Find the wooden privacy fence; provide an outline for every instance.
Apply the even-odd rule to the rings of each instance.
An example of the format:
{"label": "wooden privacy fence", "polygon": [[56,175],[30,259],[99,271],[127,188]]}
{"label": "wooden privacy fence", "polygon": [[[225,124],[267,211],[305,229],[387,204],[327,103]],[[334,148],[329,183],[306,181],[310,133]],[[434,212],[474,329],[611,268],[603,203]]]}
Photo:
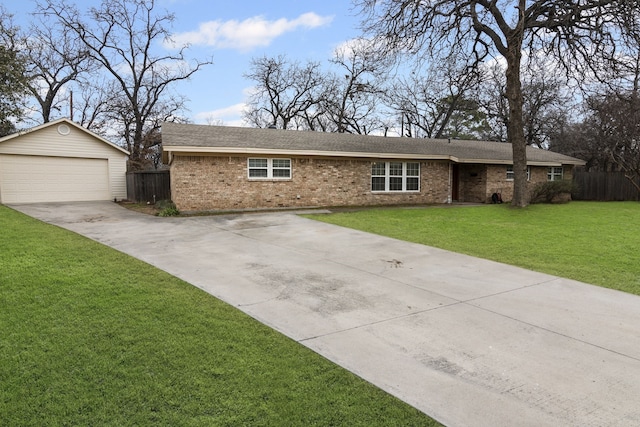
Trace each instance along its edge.
{"label": "wooden privacy fence", "polygon": [[623,172],[587,172],[586,171],[574,171],[573,178],[574,185],[577,187],[576,191],[573,195],[573,199],[578,200],[613,201],[636,201],[640,200],[640,194],[635,186],[625,177]]}
{"label": "wooden privacy fence", "polygon": [[144,202],[155,203],[161,200],[171,200],[170,177],[168,170],[161,170],[157,171],[143,171],[127,172],[127,191],[129,200],[137,202]]}

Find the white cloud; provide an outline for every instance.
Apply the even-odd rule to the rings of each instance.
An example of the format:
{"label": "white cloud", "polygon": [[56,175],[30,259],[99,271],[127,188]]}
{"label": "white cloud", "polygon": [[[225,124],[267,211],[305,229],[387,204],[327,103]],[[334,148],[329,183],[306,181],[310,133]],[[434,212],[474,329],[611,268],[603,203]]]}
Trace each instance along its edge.
{"label": "white cloud", "polygon": [[342,42],[335,47],[334,52],[339,55],[348,56],[350,52],[363,50],[369,47],[373,44],[372,40],[364,38],[354,38]]}
{"label": "white cloud", "polygon": [[333,16],[321,16],[311,12],[303,14],[292,20],[284,18],[272,21],[267,20],[262,16],[256,16],[240,21],[235,20],[223,21],[210,21],[200,24],[198,31],[185,32],[174,35],[170,46],[179,46],[187,44],[212,46],[218,48],[226,48],[247,51],[260,46],[267,46],[276,38],[284,34],[302,28],[311,29],[327,25],[333,20]]}
{"label": "white cloud", "polygon": [[196,114],[195,117],[196,122],[202,124],[233,126],[247,126],[242,117],[243,112],[246,107],[246,103],[239,103],[230,106],[210,111],[202,112]]}

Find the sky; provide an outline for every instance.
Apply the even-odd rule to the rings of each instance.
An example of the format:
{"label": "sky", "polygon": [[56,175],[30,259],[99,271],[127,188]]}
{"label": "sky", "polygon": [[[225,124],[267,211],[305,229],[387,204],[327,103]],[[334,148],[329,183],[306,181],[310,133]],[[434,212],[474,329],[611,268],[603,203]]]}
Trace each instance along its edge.
{"label": "sky", "polygon": [[[184,0],[156,0],[156,10],[173,12],[176,18],[171,29],[176,41],[190,44],[189,57],[204,59],[212,56],[214,63],[197,72],[188,82],[181,83],[174,88],[188,99],[186,117],[193,123],[242,126],[241,112],[253,82],[243,77],[249,69],[252,58],[285,55],[290,59],[302,62],[309,60],[318,61],[326,65],[336,47],[360,35],[359,26],[360,18],[355,13],[349,0]],[[29,13],[35,10],[35,0],[18,1],[12,0],[4,7],[13,15],[16,24],[26,28],[32,18]],[[101,2],[94,0],[76,1],[81,11],[97,6]]]}

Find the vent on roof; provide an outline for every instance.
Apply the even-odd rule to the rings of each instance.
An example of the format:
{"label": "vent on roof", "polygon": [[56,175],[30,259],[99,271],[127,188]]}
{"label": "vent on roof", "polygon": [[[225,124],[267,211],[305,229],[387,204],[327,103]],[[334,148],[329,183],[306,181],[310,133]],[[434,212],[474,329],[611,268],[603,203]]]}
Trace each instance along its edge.
{"label": "vent on roof", "polygon": [[274,124],[270,125],[267,127],[270,129],[277,129],[277,126]]}

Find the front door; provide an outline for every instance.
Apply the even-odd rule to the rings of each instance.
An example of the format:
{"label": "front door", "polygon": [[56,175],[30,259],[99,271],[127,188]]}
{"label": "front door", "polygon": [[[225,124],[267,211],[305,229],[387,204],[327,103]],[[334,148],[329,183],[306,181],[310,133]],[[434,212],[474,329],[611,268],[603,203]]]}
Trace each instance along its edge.
{"label": "front door", "polygon": [[453,164],[452,165],[452,174],[451,181],[452,179],[451,191],[451,195],[452,201],[459,201],[459,165],[455,163]]}

